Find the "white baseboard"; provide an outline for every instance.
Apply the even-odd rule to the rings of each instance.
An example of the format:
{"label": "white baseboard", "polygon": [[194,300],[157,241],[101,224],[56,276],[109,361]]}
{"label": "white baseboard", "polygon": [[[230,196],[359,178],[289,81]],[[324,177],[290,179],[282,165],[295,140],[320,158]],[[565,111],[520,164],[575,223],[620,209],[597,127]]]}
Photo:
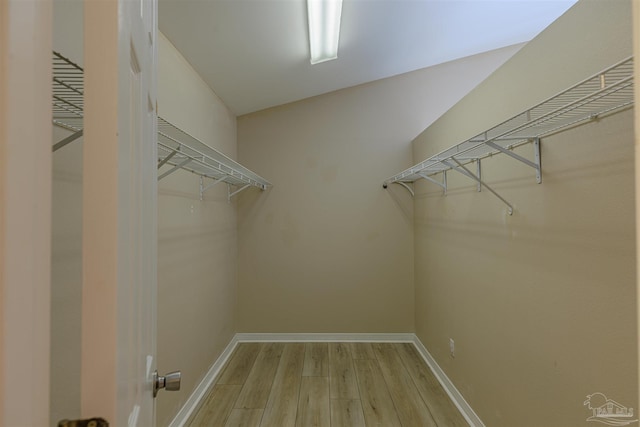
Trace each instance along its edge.
{"label": "white baseboard", "polygon": [[340,342],[414,342],[415,338],[415,334],[411,333],[238,333],[235,337],[238,342]]}
{"label": "white baseboard", "polygon": [[436,377],[452,401],[459,410],[471,427],[486,427],[482,421],[474,411],[437,363],[416,335],[414,335],[414,345]]}
{"label": "white baseboard", "polygon": [[443,371],[416,335],[412,333],[312,333],[308,334],[300,333],[238,333],[233,338],[217,360],[212,365],[203,379],[171,422],[169,427],[183,427],[217,378],[222,368],[239,342],[245,342],[381,342],[412,342],[448,395],[471,427],[485,427],[485,425]]}
{"label": "white baseboard", "polygon": [[169,427],[183,427],[194,411],[198,408],[199,404],[216,380],[222,368],[228,360],[238,343],[235,335],[218,358],[211,366],[203,379],[194,390],[180,410],[176,415],[169,425]]}

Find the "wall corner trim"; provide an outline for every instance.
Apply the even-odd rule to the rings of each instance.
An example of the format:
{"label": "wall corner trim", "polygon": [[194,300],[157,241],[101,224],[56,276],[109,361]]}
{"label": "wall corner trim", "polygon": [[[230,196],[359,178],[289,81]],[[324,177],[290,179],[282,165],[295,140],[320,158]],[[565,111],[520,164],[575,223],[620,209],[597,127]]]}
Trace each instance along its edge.
{"label": "wall corner trim", "polygon": [[218,358],[211,366],[202,380],[194,390],[169,425],[169,427],[181,427],[185,426],[191,416],[199,407],[204,398],[213,385],[220,374],[222,369],[232,354],[239,341],[236,333]]}
{"label": "wall corner trim", "polygon": [[413,343],[416,348],[423,358],[444,389],[447,394],[469,424],[472,427],[485,427],[484,423],[474,411],[444,372],[416,335],[414,333],[414,338]]}
{"label": "wall corner trim", "polygon": [[437,363],[419,339],[414,333],[236,333],[219,357],[211,366],[206,375],[198,385],[169,425],[169,427],[183,427],[199,406],[201,402],[221,372],[222,368],[229,359],[238,343],[243,342],[324,342],[328,341],[335,342],[406,342],[414,345],[448,395],[471,427],[486,427],[481,420]]}

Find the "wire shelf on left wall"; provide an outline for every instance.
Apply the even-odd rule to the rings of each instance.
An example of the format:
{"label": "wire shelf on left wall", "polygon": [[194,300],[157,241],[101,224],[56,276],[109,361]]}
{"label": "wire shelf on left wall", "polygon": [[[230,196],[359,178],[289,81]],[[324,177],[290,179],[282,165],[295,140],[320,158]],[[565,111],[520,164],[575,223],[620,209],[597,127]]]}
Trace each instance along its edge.
{"label": "wire shelf on left wall", "polygon": [[[272,185],[269,181],[196,138],[163,118],[158,117],[158,131],[157,135],[159,180],[180,169],[200,175],[200,193],[201,199],[205,191],[220,183],[224,183],[236,187],[235,191],[229,188],[229,198],[250,187],[256,187],[263,191]],[[54,152],[83,136],[84,84],[84,69],[57,52],[53,52],[53,75],[52,102],[53,124],[72,132],[69,136],[55,143],[52,148]],[[212,180],[207,182],[204,178]]]}

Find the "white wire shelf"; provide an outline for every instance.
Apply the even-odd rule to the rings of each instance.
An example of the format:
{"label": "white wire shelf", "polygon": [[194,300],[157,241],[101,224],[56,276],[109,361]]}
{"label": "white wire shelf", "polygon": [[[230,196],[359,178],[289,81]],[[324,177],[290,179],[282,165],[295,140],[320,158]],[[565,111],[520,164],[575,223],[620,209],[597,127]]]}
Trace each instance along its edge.
{"label": "white wire shelf", "polygon": [[61,148],[79,138],[83,133],[84,84],[84,80],[83,69],[76,64],[56,52],[53,52],[52,64],[53,70],[52,97],[52,108],[53,124],[73,132],[70,136],[60,141],[53,145],[53,152]]}
{"label": "white wire shelf", "polygon": [[83,69],[58,53],[53,52],[53,94],[52,103],[54,124],[68,129],[72,131],[78,131],[82,129],[84,101],[84,86]]}
{"label": "white wire shelf", "polygon": [[[610,113],[629,107],[634,104],[633,85],[633,57],[629,57],[505,121],[487,130],[445,150],[385,180],[383,186],[394,183],[401,184],[413,194],[413,190],[408,184],[425,179],[447,189],[446,172],[452,170],[462,173],[478,183],[478,190],[485,187],[507,204],[511,215],[513,207],[482,181],[480,161],[487,157],[503,153],[534,168],[538,183],[542,180],[541,176],[539,139],[580,124],[588,122]],[[512,152],[513,148],[532,142],[534,146],[534,160],[530,160]],[[471,162],[476,163],[476,171],[472,172],[468,167]],[[444,175],[441,182],[433,177],[438,174]]]}
{"label": "white wire shelf", "polygon": [[[263,190],[272,185],[267,180],[177,127],[162,118],[158,117],[158,160],[159,180],[180,169],[194,173],[201,176],[200,191],[201,198],[205,191],[221,182],[240,188],[232,192],[229,188],[229,198],[250,186]],[[53,145],[54,152],[82,136],[83,131],[84,87],[83,68],[56,52],[53,52],[53,95],[52,99],[53,123],[74,133]],[[207,183],[203,178],[209,178],[214,181]]]}
{"label": "white wire shelf", "polygon": [[[271,185],[268,181],[223,154],[212,148],[165,120],[158,117],[158,148],[159,164],[166,164],[181,168],[214,180],[220,180],[235,186],[251,185],[264,190]],[[172,170],[168,170],[158,177],[160,179]]]}

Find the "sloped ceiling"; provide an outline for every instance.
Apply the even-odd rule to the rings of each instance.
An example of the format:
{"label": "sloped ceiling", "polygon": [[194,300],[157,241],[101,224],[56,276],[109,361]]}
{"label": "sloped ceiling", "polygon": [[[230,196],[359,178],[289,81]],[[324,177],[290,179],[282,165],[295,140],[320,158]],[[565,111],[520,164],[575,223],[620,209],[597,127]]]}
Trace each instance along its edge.
{"label": "sloped ceiling", "polygon": [[161,30],[235,114],[240,115],[391,76],[530,40],[574,4],[576,0],[344,0],[338,59],[315,65],[310,64],[305,0],[159,0],[159,25]]}

